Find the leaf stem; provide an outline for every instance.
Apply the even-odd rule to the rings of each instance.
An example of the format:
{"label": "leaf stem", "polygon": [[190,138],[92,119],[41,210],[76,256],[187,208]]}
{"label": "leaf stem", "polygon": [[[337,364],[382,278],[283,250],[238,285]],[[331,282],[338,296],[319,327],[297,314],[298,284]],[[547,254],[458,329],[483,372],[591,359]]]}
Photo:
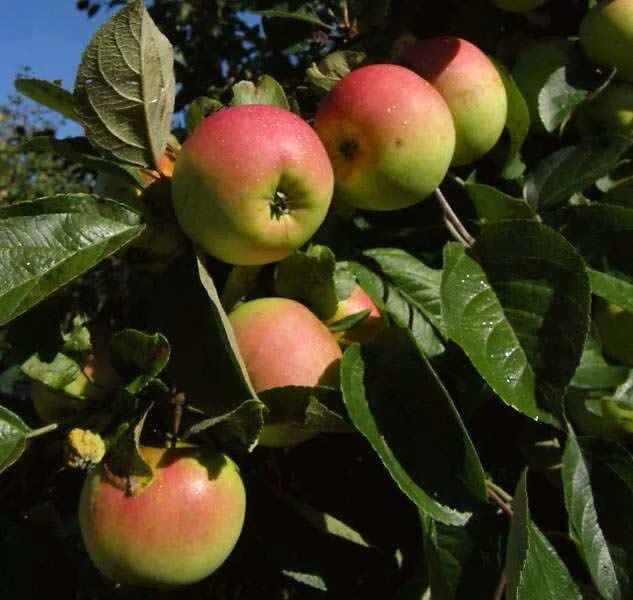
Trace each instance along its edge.
{"label": "leaf stem", "polygon": [[35,438],[53,431],[58,428],[58,423],[53,423],[31,431],[26,435],[27,439]]}
{"label": "leaf stem", "polygon": [[512,503],[513,497],[507,492],[502,488],[490,480],[486,480],[486,487],[493,490],[495,492],[507,503]]}
{"label": "leaf stem", "polygon": [[450,232],[463,244],[468,247],[472,246],[475,242],[475,240],[470,234],[452,208],[439,187],[435,190],[435,194],[442,209],[444,214],[444,220]]}
{"label": "leaf stem", "polygon": [[511,506],[496,492],[492,489],[488,488],[487,493],[488,499],[510,518],[513,516],[513,511]]}
{"label": "leaf stem", "polygon": [[505,573],[506,572],[502,572],[501,576],[494,594],[492,600],[502,600],[506,585],[507,581]]}

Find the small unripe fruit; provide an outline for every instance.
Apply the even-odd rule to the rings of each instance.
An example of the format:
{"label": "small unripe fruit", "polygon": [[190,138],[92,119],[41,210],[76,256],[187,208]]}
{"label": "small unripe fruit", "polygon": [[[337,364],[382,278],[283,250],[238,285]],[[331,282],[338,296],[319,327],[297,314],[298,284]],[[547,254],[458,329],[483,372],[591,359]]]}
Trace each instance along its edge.
{"label": "small unripe fruit", "polygon": [[278,107],[266,105],[246,105],[222,109],[205,118],[185,142],[177,159],[173,179],[173,200],[176,216],[186,234],[203,249],[217,259],[236,265],[262,265],[283,259],[307,242],[324,220],[331,201],[333,186],[332,167],[321,141],[309,125],[295,114]]}
{"label": "small unripe fruit", "polygon": [[404,61],[438,90],[446,102],[453,116],[456,132],[456,145],[452,165],[463,165],[476,161],[489,151],[499,139],[505,126],[507,115],[507,95],[502,78],[491,60],[476,46],[460,38],[447,36],[423,40],[413,45],[405,52]]}
{"label": "small unripe fruit", "polygon": [[589,138],[604,133],[608,133],[633,138],[633,85],[622,83],[614,83],[598,95],[594,100],[590,102],[579,111],[578,118],[578,127],[582,136]]}
{"label": "small unripe fruit", "polygon": [[550,0],[492,0],[493,4],[505,11],[514,12],[526,12],[540,7],[547,3]]}
{"label": "small unripe fruit", "polygon": [[609,357],[625,365],[633,366],[633,313],[617,305],[599,301],[594,314],[594,318],[597,325],[604,354]]}
{"label": "small unripe fruit", "polygon": [[236,466],[228,457],[222,454],[191,447],[168,449],[141,447],[141,453],[154,472],[154,480],[137,495],[130,495],[118,487],[102,464],[88,474],[82,490],[79,505],[79,519],[82,536],[89,555],[96,566],[104,575],[118,582],[137,586],[167,588],[194,583],[210,575],[224,562],[236,544],[242,529],[245,512],[245,490]]}
{"label": "small unripe fruit", "polygon": [[364,311],[369,310],[369,314],[358,325],[342,332],[334,334],[336,339],[342,344],[358,343],[362,344],[371,342],[385,325],[385,321],[377,307],[366,292],[357,284],[353,289],[349,297],[339,302],[337,309],[334,315],[327,320],[325,324],[332,325],[348,317]]}
{"label": "small unripe fruit", "polygon": [[602,0],[587,13],[580,26],[579,36],[581,44],[590,60],[601,66],[608,68],[617,68],[618,72],[617,77],[633,83],[633,0]]}
{"label": "small unripe fruit", "polygon": [[[342,355],[340,348],[330,331],[314,314],[301,304],[293,300],[282,298],[263,298],[243,303],[228,316],[250,379],[256,392],[261,392],[273,388],[289,386],[334,386],[338,384],[338,365]],[[261,434],[259,444],[265,446],[284,446],[297,444],[312,437],[313,433],[278,424],[266,424]]]}
{"label": "small unripe fruit", "polygon": [[317,110],[315,129],[323,141],[334,167],[336,197],[348,206],[373,210],[391,210],[403,208],[420,202],[436,189],[446,174],[454,151],[455,133],[451,114],[443,99],[430,84],[408,69],[396,65],[378,64],[356,69],[340,80],[333,88]]}

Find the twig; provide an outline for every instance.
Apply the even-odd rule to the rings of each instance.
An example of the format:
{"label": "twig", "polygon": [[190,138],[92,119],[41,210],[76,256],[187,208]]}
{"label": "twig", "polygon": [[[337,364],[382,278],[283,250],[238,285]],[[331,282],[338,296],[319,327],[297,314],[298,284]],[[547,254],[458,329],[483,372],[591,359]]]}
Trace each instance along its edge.
{"label": "twig", "polygon": [[513,515],[513,511],[510,505],[506,502],[492,489],[488,488],[487,493],[488,499],[503,511],[510,519]]}
{"label": "twig", "polygon": [[490,480],[486,480],[486,487],[495,491],[505,502],[510,503],[513,501],[512,496],[502,488]]}
{"label": "twig", "polygon": [[457,233],[456,237],[465,245],[469,247],[475,243],[475,239],[471,236],[452,208],[440,189],[441,188],[436,188],[435,194],[444,213],[445,222],[451,224],[452,228],[449,225],[449,229],[453,234],[453,230]]}
{"label": "twig", "polygon": [[497,587],[493,596],[492,600],[502,600],[506,585],[507,581],[506,575],[504,571],[499,580]]}

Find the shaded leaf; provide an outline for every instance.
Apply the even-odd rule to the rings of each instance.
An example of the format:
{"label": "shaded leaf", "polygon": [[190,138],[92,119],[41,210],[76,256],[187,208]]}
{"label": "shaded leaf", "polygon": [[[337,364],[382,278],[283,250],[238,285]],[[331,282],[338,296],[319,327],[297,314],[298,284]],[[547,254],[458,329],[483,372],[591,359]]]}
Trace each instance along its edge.
{"label": "shaded leaf", "polygon": [[553,132],[564,125],[571,117],[574,111],[589,96],[589,91],[577,85],[574,81],[569,64],[558,68],[551,73],[538,95],[538,110],[541,121],[548,132]]}
{"label": "shaded leaf", "polygon": [[187,131],[190,133],[196,128],[205,117],[221,109],[223,105],[220,101],[207,97],[198,97],[190,103],[187,109],[185,120]]}
{"label": "shaded leaf", "polygon": [[365,53],[354,51],[338,51],[330,54],[317,64],[313,64],[306,70],[306,78],[309,84],[316,90],[321,93],[326,93],[341,79],[364,61],[366,57]]}
{"label": "shaded leaf", "polygon": [[474,183],[466,183],[465,186],[467,192],[476,209],[478,217],[482,223],[490,223],[503,220],[514,219],[534,219],[536,215],[530,205],[524,200],[510,196],[491,186]]}
{"label": "shaded leaf", "polygon": [[83,194],[50,196],[31,202],[18,203],[0,208],[0,237],[3,246],[0,258],[0,325],[5,324],[74,279],[92,268],[142,233],[144,228],[138,214],[115,202]]}
{"label": "shaded leaf", "polygon": [[328,27],[307,4],[302,4],[295,8],[292,2],[280,2],[272,8],[258,11],[259,14],[264,17],[296,20],[309,23],[317,26]]}
{"label": "shaded leaf", "polygon": [[73,120],[77,120],[77,116],[75,112],[73,94],[55,83],[35,78],[20,77],[15,80],[15,87],[17,91],[44,106],[60,114],[64,117]]}
{"label": "shaded leaf", "polygon": [[274,105],[289,110],[290,106],[283,88],[276,80],[267,75],[262,75],[255,84],[249,81],[241,81],[232,86],[233,97],[231,101],[232,106],[257,104]]}

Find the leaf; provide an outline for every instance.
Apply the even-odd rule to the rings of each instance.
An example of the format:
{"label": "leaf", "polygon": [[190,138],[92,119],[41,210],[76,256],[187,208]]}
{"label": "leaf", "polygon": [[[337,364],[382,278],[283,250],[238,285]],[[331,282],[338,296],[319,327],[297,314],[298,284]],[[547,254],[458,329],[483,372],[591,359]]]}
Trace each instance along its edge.
{"label": "leaf", "polygon": [[502,400],[528,416],[554,424],[560,419],[563,393],[579,363],[589,326],[590,290],[584,263],[573,247],[560,234],[537,222],[517,220],[483,226],[474,248],[467,250],[456,242],[446,245],[441,294],[445,326],[449,336],[460,345],[478,371]]}
{"label": "leaf", "polygon": [[112,17],[96,32],[82,57],[75,86],[75,97],[77,114],[91,143],[104,152],[121,160],[144,167],[158,167],[160,159],[167,145],[175,99],[175,81],[173,67],[173,51],[170,43],[157,28],[146,9],[143,0],[133,0]]}
{"label": "leaf", "polygon": [[44,106],[60,114],[64,117],[76,121],[77,117],[74,106],[74,99],[72,93],[62,88],[61,86],[51,82],[34,78],[18,77],[15,81],[15,87],[17,91]]}
{"label": "leaf", "polygon": [[500,75],[504,85],[508,102],[507,114],[505,128],[508,133],[510,141],[505,162],[504,169],[507,172],[509,168],[518,156],[530,129],[530,116],[527,104],[522,94],[512,76],[500,62],[493,61]]}
{"label": "leaf", "polygon": [[350,330],[360,325],[370,315],[371,311],[369,308],[347,316],[328,325],[328,329],[333,333],[337,333]]}
{"label": "leaf", "polygon": [[86,194],[49,196],[32,202],[18,203],[0,208],[0,325],[7,323],[123,247],[142,233],[144,228],[138,214],[113,201],[100,199]]}
{"label": "leaf", "polygon": [[608,363],[603,356],[601,347],[594,337],[589,336],[586,342],[579,365],[575,372],[570,384],[576,388],[587,389],[612,389],[624,382],[627,378],[630,370],[626,367],[615,366]]}
{"label": "leaf", "polygon": [[18,416],[6,408],[0,405],[0,474],[4,471],[18,460],[26,448],[26,441],[31,430]]}
{"label": "leaf", "polygon": [[524,472],[516,488],[513,504],[513,514],[509,536],[505,571],[507,579],[506,596],[509,600],[558,600],[563,598],[581,600],[582,598],[565,565],[547,539],[531,519],[528,503],[526,470]]}
{"label": "leaf", "polygon": [[290,106],[283,88],[276,80],[267,75],[262,75],[255,84],[249,81],[241,81],[232,86],[233,97],[231,101],[232,106],[257,104],[274,105],[290,111]]}
{"label": "leaf", "polygon": [[182,439],[186,440],[191,437],[209,429],[214,430],[215,435],[225,439],[237,439],[243,447],[247,447],[249,451],[253,449],[263,423],[265,407],[263,403],[257,400],[247,400],[233,410],[220,416],[202,420],[192,426],[182,435]]}
{"label": "leaf", "polygon": [[603,136],[584,141],[579,145],[566,147],[543,159],[526,177],[523,196],[536,211],[550,210],[568,202],[573,195],[582,191],[615,168],[632,145],[633,141],[622,137]]}
{"label": "leaf", "polygon": [[258,11],[261,16],[271,18],[276,18],[296,20],[328,28],[327,24],[323,22],[309,6],[305,4],[301,5],[297,8],[293,7],[294,2],[280,2],[272,8]]}
{"label": "leaf", "polygon": [[433,269],[403,250],[396,248],[379,248],[365,251],[364,254],[376,262],[386,277],[401,293],[408,302],[420,310],[439,332],[443,332],[443,325],[441,313],[440,287],[442,275],[441,270]]}
{"label": "leaf", "polygon": [[484,501],[485,495],[482,467],[473,445],[449,396],[429,364],[420,353],[406,329],[392,328],[384,332],[377,342],[363,347],[353,345],[345,351],[341,366],[341,386],[345,405],[352,422],[368,441],[404,494],[428,515],[446,524],[461,525],[467,522],[477,501]]}
{"label": "leaf", "polygon": [[624,598],[623,591],[616,575],[617,566],[599,523],[587,463],[577,439],[570,429],[563,456],[562,475],[565,504],[569,518],[570,531],[588,568],[594,583],[603,598],[612,599]]}
{"label": "leaf", "polygon": [[24,362],[21,367],[22,371],[30,378],[56,390],[61,390],[74,381],[75,381],[82,371],[80,365],[73,359],[61,353],[57,353],[51,362],[44,361],[36,354],[33,355]]}
{"label": "leaf", "polygon": [[572,65],[563,65],[552,72],[538,94],[538,110],[540,118],[547,131],[552,132],[563,126],[571,117],[575,109],[585,101],[589,95],[589,90],[580,87],[573,81],[574,75]]}
{"label": "leaf", "polygon": [[85,137],[75,137],[60,139],[49,136],[38,135],[31,138],[22,146],[25,151],[50,152],[61,156],[91,169],[100,174],[105,173],[118,178],[125,182],[138,188],[145,187],[146,183],[142,177],[140,169],[127,164],[123,164],[102,158],[96,154],[94,149]]}
{"label": "leaf", "polygon": [[228,313],[233,309],[241,302],[245,300],[253,290],[256,285],[263,268],[259,266],[234,266],[231,270],[227,278],[222,294],[221,299],[222,305]]}
{"label": "leaf", "polygon": [[445,350],[441,337],[423,312],[394,285],[389,284],[376,274],[358,263],[348,263],[360,284],[383,314],[387,313],[400,325],[410,330],[418,347],[425,356],[432,357],[442,354]]}
{"label": "leaf", "polygon": [[215,99],[203,96],[195,99],[189,105],[186,112],[185,122],[188,133],[191,133],[200,123],[205,117],[223,108],[223,104],[219,101]]}
{"label": "leaf", "polygon": [[330,54],[317,64],[313,63],[306,71],[306,78],[309,84],[317,91],[321,93],[326,93],[341,79],[364,61],[366,56],[363,52],[351,51],[338,51]]}
{"label": "leaf", "polygon": [[155,378],[162,372],[169,360],[171,349],[168,341],[162,334],[158,333],[152,335],[133,329],[126,329],[115,334],[111,337],[109,349],[110,360],[113,367],[128,383],[126,388],[130,394],[135,395],[139,393]]}
{"label": "leaf", "polygon": [[606,300],[611,303],[614,303],[628,310],[633,311],[633,284],[614,276],[591,269],[587,269],[591,285],[592,293]]}
{"label": "leaf", "polygon": [[487,185],[474,183],[466,183],[465,187],[468,194],[475,207],[478,216],[481,222],[485,224],[503,220],[516,219],[534,219],[536,215],[530,205],[524,200],[510,196],[493,187]]}
{"label": "leaf", "polygon": [[105,460],[106,471],[113,484],[131,495],[136,495],[142,492],[144,488],[152,482],[154,475],[152,468],[146,463],[140,451],[140,438],[147,415],[152,408],[151,403],[141,415],[132,420],[121,424],[108,444],[108,448]]}
{"label": "leaf", "polygon": [[280,262],[276,267],[274,284],[276,294],[299,301],[307,306],[322,319],[327,319],[333,316],[337,310],[339,301],[348,298],[356,282],[353,275],[345,265],[337,264],[334,253],[326,246],[312,245],[305,252],[299,251]]}

